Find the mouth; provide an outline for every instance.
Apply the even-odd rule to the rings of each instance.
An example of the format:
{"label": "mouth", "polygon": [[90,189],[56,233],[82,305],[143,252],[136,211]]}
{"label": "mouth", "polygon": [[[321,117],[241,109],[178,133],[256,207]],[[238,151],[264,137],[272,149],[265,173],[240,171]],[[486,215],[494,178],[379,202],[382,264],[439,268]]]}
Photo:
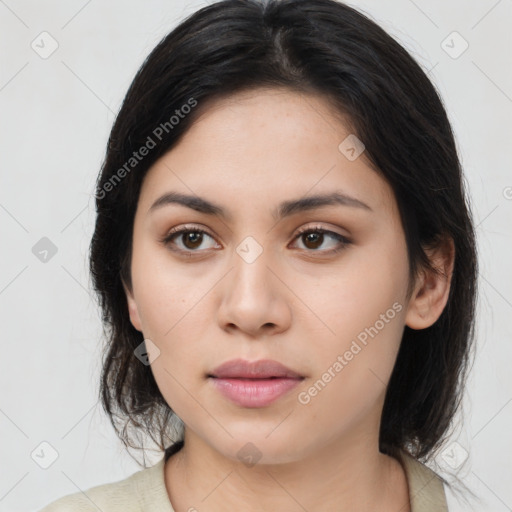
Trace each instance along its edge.
{"label": "mouth", "polygon": [[252,362],[246,361],[242,359],[235,359],[223,363],[206,376],[213,378],[251,379],[251,380],[279,378],[304,379],[304,376],[280,363],[269,359],[259,360]]}
{"label": "mouth", "polygon": [[285,395],[306,377],[275,361],[269,360],[260,360],[253,363],[238,359],[226,362],[207,375],[208,379],[217,391],[233,403],[243,408],[255,408],[267,406]]}

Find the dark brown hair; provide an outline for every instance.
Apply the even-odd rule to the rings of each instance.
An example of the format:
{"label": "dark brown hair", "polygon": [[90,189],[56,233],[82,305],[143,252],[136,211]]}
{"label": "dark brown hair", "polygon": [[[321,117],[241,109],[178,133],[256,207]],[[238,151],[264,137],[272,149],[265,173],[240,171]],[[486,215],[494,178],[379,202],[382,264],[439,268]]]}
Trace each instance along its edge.
{"label": "dark brown hair", "polygon": [[[106,338],[101,381],[101,401],[116,431],[127,447],[143,447],[147,435],[163,450],[180,436],[170,428],[175,415],[161,395],[149,366],[143,364],[133,355],[144,336],[131,325],[122,280],[131,288],[130,269],[133,223],[142,181],[150,166],[173,146],[214,99],[259,87],[285,87],[297,92],[321,94],[350,122],[353,133],[364,142],[366,157],[394,191],[406,237],[412,286],[419,271],[430,266],[425,251],[451,236],[455,247],[455,261],[448,302],[441,316],[431,327],[419,331],[405,327],[398,356],[387,390],[380,428],[380,450],[394,456],[404,449],[417,458],[426,458],[437,448],[446,435],[460,404],[473,339],[477,265],[474,231],[453,133],[440,97],[424,71],[400,44],[366,16],[336,0],[224,0],[205,7],[185,19],[157,45],[141,66],[128,91],[111,132],[106,155],[96,186],[97,219],[90,249],[90,269],[102,312]],[[143,157],[139,153],[142,147],[150,148]]]}

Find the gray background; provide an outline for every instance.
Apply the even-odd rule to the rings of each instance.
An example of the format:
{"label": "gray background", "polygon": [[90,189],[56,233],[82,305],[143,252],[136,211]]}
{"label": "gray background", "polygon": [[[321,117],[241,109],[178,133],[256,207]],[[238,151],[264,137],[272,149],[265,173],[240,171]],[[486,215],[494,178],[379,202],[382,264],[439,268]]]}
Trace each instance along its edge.
{"label": "gray background", "polygon": [[[90,290],[87,255],[94,219],[93,184],[101,164],[111,124],[136,70],[156,43],[182,19],[206,2],[177,0],[125,1],[118,0],[28,1],[0,0],[1,67],[0,72],[0,221],[2,240],[2,264],[0,268],[0,305],[2,340],[0,367],[0,511],[34,511],[58,497],[126,477],[141,468],[126,454],[99,406],[97,396],[100,363],[101,323]],[[434,467],[449,480],[455,474],[479,498],[466,505],[450,493],[450,510],[512,511],[511,469],[512,447],[512,349],[511,336],[512,294],[511,263],[512,177],[510,163],[512,96],[511,49],[512,0],[462,1],[395,0],[386,2],[357,1],[350,4],[370,15],[413,53],[440,90],[455,131],[473,206],[480,254],[478,325],[478,349],[464,404],[464,414],[444,451],[436,459]],[[48,238],[58,252],[39,253],[49,246]],[[155,451],[152,462],[161,457]]]}

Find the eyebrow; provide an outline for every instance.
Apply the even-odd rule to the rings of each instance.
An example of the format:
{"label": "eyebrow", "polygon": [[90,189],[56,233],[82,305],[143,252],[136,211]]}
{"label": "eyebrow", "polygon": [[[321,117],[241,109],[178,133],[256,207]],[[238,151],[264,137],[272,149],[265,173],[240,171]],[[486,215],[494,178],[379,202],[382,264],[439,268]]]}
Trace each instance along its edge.
{"label": "eyebrow", "polygon": [[[282,202],[277,209],[272,212],[274,219],[279,220],[299,212],[311,210],[326,206],[339,205],[363,209],[369,211],[373,211],[372,208],[363,202],[355,198],[339,192],[335,192],[328,194],[320,194]],[[210,201],[195,195],[189,195],[176,192],[167,192],[156,200],[148,210],[148,214],[167,205],[178,204],[208,215],[215,215],[227,220],[232,220],[232,215],[222,207]]]}

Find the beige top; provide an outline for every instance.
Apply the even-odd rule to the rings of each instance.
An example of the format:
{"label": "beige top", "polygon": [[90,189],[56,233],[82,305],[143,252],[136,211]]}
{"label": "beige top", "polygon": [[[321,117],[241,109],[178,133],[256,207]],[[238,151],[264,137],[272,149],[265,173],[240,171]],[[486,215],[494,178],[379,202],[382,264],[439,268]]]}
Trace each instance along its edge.
{"label": "beige top", "polygon": [[[123,480],[90,488],[83,493],[79,492],[65,496],[47,505],[41,512],[109,512],[174,512],[166,489],[164,475],[165,455],[159,462],[152,467],[140,470]],[[448,512],[445,492],[442,481],[431,469],[404,453],[402,460],[409,487],[409,494],[411,506],[411,512]]]}

